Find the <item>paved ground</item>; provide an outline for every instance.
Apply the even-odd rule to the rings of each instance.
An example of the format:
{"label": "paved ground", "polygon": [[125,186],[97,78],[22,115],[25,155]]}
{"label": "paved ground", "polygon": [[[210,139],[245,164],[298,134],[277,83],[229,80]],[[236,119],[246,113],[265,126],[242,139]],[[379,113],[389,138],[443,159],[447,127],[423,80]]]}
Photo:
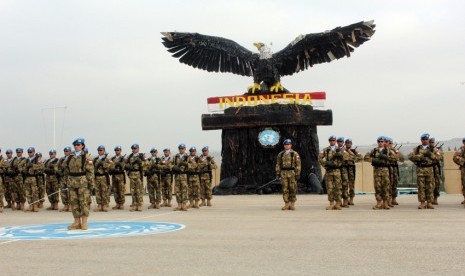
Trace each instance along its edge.
{"label": "paved ground", "polygon": [[[370,209],[374,199],[373,195],[356,196],[356,206],[340,211],[325,211],[326,197],[322,195],[302,195],[298,197],[297,211],[280,211],[282,203],[279,195],[252,196],[227,196],[214,198],[214,207],[184,212],[174,212],[169,208],[132,213],[126,210],[91,214],[90,220],[95,221],[123,220],[176,222],[186,225],[185,229],[175,232],[148,236],[86,240],[12,241],[0,240],[0,275],[35,275],[249,275],[333,275],[346,273],[350,275],[434,275],[440,273],[444,275],[465,275],[465,210],[460,203],[462,197],[458,195],[445,195],[440,198],[440,205],[434,210],[417,210],[416,195],[406,195],[399,198],[400,205],[392,210],[375,211]],[[4,226],[71,221],[71,214],[46,211],[34,214],[8,210],[0,215],[0,226]]]}

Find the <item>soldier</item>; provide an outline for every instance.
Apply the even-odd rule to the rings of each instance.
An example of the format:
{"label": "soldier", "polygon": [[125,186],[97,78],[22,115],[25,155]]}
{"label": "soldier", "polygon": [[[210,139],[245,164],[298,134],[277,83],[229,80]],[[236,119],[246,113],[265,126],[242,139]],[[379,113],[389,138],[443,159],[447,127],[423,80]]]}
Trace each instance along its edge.
{"label": "soldier", "polygon": [[325,167],[326,173],[326,186],[328,194],[329,205],[325,210],[341,210],[341,190],[342,186],[341,173],[341,167],[343,162],[347,157],[348,153],[336,145],[336,137],[333,135],[329,137],[329,143],[330,145],[322,150],[319,155],[319,161],[321,165]]}
{"label": "soldier", "polygon": [[150,150],[151,156],[147,160],[146,168],[145,170],[145,174],[147,177],[147,187],[149,195],[149,199],[151,204],[147,209],[159,209],[161,200],[161,177],[160,173],[161,167],[161,158],[157,157],[158,151],[155,147]]}
{"label": "soldier", "polygon": [[403,162],[404,160],[402,153],[400,153],[398,149],[397,149],[392,145],[393,141],[390,137],[388,140],[388,144],[387,146],[390,152],[389,164],[390,180],[391,200],[389,206],[392,207],[396,205],[399,205],[396,199],[398,194],[399,172],[399,167],[398,162]]}
{"label": "soldier", "polygon": [[4,198],[4,189],[5,183],[4,179],[6,170],[8,167],[9,166],[8,161],[5,160],[1,154],[1,148],[0,151],[0,213],[4,212],[3,211],[4,205],[3,196]]}
{"label": "soldier", "polygon": [[36,155],[34,146],[27,149],[29,158],[26,159],[25,164],[20,170],[24,177],[25,194],[30,208],[25,211],[32,212],[39,212],[39,205],[40,199],[39,201],[38,180],[40,171],[43,171],[43,165],[41,160],[41,156]]}
{"label": "soldier", "polygon": [[285,139],[283,143],[284,150],[279,153],[277,157],[276,168],[276,176],[281,179],[282,186],[283,198],[285,204],[282,210],[295,210],[295,205],[297,189],[297,181],[299,180],[301,171],[301,162],[300,157],[298,153],[292,149],[292,141],[289,139]]}
{"label": "soldier", "polygon": [[462,191],[462,192],[464,199],[461,203],[461,204],[465,204],[465,138],[462,139],[463,145],[460,149],[460,151],[455,152],[453,159],[454,163],[455,163],[460,166],[461,175]]}
{"label": "soldier", "polygon": [[186,208],[199,208],[198,204],[200,197],[200,187],[199,168],[198,164],[199,162],[199,158],[196,154],[196,147],[192,146],[189,150],[190,154],[188,159],[187,170],[187,176],[189,200],[189,204]]}
{"label": "soldier", "polygon": [[[211,201],[212,197],[212,170],[218,168],[214,160],[209,154],[209,150],[208,146],[202,147],[202,153],[199,159],[200,185],[200,198],[202,201],[199,206],[205,206],[212,207]],[[204,202],[206,198],[207,202]]]}
{"label": "soldier", "polygon": [[117,146],[114,148],[115,154],[111,159],[110,173],[112,176],[112,187],[115,201],[116,205],[111,209],[124,209],[125,199],[125,188],[126,178],[124,168],[126,161],[122,154],[122,150],[121,146]]}
{"label": "soldier", "polygon": [[433,194],[434,196],[432,205],[438,205],[438,201],[437,200],[440,195],[441,179],[442,176],[441,163],[444,159],[443,154],[440,149],[436,146],[434,137],[430,137],[430,144],[429,142],[430,149],[434,151],[436,148],[439,153],[440,154],[437,159],[433,161],[433,170],[434,190]]}
{"label": "soldier", "polygon": [[429,146],[429,139],[430,135],[427,133],[421,134],[421,145],[414,148],[413,152],[409,154],[409,160],[415,163],[416,167],[418,191],[418,199],[420,203],[417,209],[435,209],[432,203],[434,198],[434,174],[433,165],[434,161],[440,158],[440,153],[436,148],[432,149]]}
{"label": "soldier", "polygon": [[14,185],[12,195],[12,199],[16,204],[15,208],[12,207],[12,210],[24,210],[24,206],[26,201],[23,179],[23,175],[21,173],[21,168],[25,166],[26,158],[22,156],[23,152],[23,148],[16,148],[16,157],[13,158],[10,164],[13,172],[14,181]]}
{"label": "soldier", "polygon": [[377,203],[373,208],[374,210],[385,209],[390,209],[388,198],[389,194],[391,193],[390,189],[389,166],[389,158],[390,154],[388,149],[385,143],[387,138],[380,136],[377,140],[378,146],[366,154],[364,158],[365,162],[371,162],[373,169],[374,180],[375,196]]}
{"label": "soldier", "polygon": [[176,199],[178,206],[173,210],[178,211],[187,211],[188,190],[187,183],[187,170],[188,164],[187,164],[189,156],[186,153],[186,148],[185,144],[178,145],[179,153],[174,156],[172,170],[175,175],[175,189]]}
{"label": "soldier", "polygon": [[66,169],[66,163],[67,159],[71,154],[71,147],[68,146],[64,148],[64,156],[60,158],[57,164],[57,174],[59,183],[61,199],[62,199],[62,204],[64,205],[62,209],[60,209],[60,212],[71,212],[70,203],[70,196],[69,189],[67,189],[68,175],[68,173]]}
{"label": "soldier", "polygon": [[58,160],[56,157],[56,150],[53,149],[49,151],[49,158],[44,164],[44,171],[46,175],[46,192],[48,196],[49,201],[52,205],[49,207],[45,210],[58,210],[59,196],[59,182],[57,177],[58,165]]}
{"label": "soldier", "polygon": [[[42,165],[38,172],[37,181],[38,193],[40,201],[39,202],[38,208],[40,209],[44,207],[43,205],[45,201],[46,187],[45,178],[45,174],[43,168],[43,163]],[[41,152],[37,152],[37,156],[41,158],[42,160],[42,154]]]}
{"label": "soldier", "polygon": [[108,189],[110,182],[109,170],[110,166],[110,160],[106,157],[109,155],[105,152],[105,148],[102,144],[97,148],[98,156],[94,158],[93,162],[94,168],[95,182],[94,190],[96,198],[97,206],[93,211],[96,212],[108,212],[109,200],[108,202],[109,196],[109,189]]}
{"label": "soldier", "polygon": [[12,210],[15,210],[15,180],[16,174],[14,171],[12,164],[13,160],[17,157],[13,157],[13,153],[11,149],[7,149],[6,154],[8,165],[5,170],[5,179],[4,177],[5,183],[5,197],[7,201],[8,206],[7,204],[6,208],[12,208]]}
{"label": "soldier", "polygon": [[[12,152],[11,150],[7,150],[6,155],[7,153],[7,157],[5,160],[1,154],[1,148],[0,150],[0,190],[2,190],[2,195],[0,195],[1,202],[1,206],[7,208],[11,208],[11,180],[9,181],[7,180],[8,176],[9,160],[11,158]],[[7,203],[7,207],[3,205],[3,196],[4,196]]]}
{"label": "soldier", "polygon": [[142,211],[143,199],[143,164],[145,160],[143,153],[139,153],[139,145],[134,143],[131,147],[132,152],[127,159],[125,168],[128,172],[128,174],[130,181],[130,185],[133,204],[130,211]]}
{"label": "soldier", "polygon": [[[363,160],[362,156],[357,150],[352,148],[352,139],[348,137],[345,141],[345,148],[348,154],[347,160],[343,164],[343,173],[347,176],[345,176],[348,183],[348,197],[349,195],[348,205],[354,205],[353,200],[355,196],[355,188],[356,168],[355,163],[359,162]],[[343,207],[347,207],[344,203]]]}
{"label": "soldier", "polygon": [[73,215],[75,221],[67,228],[70,230],[77,229],[88,230],[87,223],[89,213],[90,191],[93,189],[94,173],[94,168],[93,163],[89,155],[82,150],[85,148],[85,140],[82,138],[78,138],[73,141],[74,151],[66,160],[66,169],[68,176],[67,188],[70,190],[70,202]]}
{"label": "soldier", "polygon": [[161,206],[164,207],[171,207],[172,193],[172,174],[171,170],[172,162],[170,150],[169,148],[165,148],[163,151],[163,155],[161,159],[161,192],[163,196],[163,202]]}
{"label": "soldier", "polygon": [[[347,168],[346,170],[345,166],[348,160],[343,160],[343,162],[341,166],[341,193],[343,202],[342,203],[341,207],[348,208],[349,206],[349,182]],[[337,148],[340,150],[345,150],[345,142],[344,137],[337,137],[336,142]]]}

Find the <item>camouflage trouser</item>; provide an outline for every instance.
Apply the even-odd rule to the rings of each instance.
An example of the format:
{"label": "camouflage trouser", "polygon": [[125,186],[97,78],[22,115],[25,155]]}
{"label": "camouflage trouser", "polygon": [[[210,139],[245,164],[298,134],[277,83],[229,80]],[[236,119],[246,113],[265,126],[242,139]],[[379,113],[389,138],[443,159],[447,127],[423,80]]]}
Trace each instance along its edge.
{"label": "camouflage trouser", "polygon": [[46,185],[45,181],[44,176],[40,175],[42,176],[38,176],[37,180],[38,194],[41,203],[45,202],[46,186]]}
{"label": "camouflage trouser", "polygon": [[18,204],[20,203],[24,204],[26,201],[25,193],[24,188],[23,177],[20,175],[19,175],[14,178],[14,182],[12,192],[12,200]]}
{"label": "camouflage trouser", "polygon": [[59,183],[61,191],[60,192],[62,203],[64,205],[69,205],[70,203],[70,192],[69,187],[67,190],[63,190],[66,185],[66,181],[64,176],[63,178],[60,179]]}
{"label": "camouflage trouser", "polygon": [[431,167],[417,167],[417,176],[418,194],[418,198],[419,202],[423,202],[427,201],[429,202],[433,202],[434,194],[434,177],[433,168]]}
{"label": "camouflage trouser", "polygon": [[159,178],[157,174],[155,174],[147,178],[147,187],[149,195],[149,199],[151,204],[160,203],[161,201],[161,186],[159,182]]}
{"label": "camouflage trouser", "polygon": [[87,217],[89,216],[89,204],[91,200],[90,197],[90,192],[88,188],[88,184],[87,180],[85,176],[81,176],[73,177],[70,176],[68,182],[68,187],[70,194],[70,204],[72,212],[74,218]]}
{"label": "camouflage trouser", "polygon": [[355,196],[355,183],[356,175],[355,166],[351,167],[348,167],[348,181],[349,191],[348,193],[350,198],[354,198]]}
{"label": "camouflage trouser", "polygon": [[200,199],[205,200],[203,199],[211,200],[212,198],[212,185],[210,177],[210,174],[206,173],[205,173],[200,176]]}
{"label": "camouflage trouser", "polygon": [[388,167],[388,179],[386,195],[386,201],[391,202],[392,187],[391,187],[393,176],[393,169],[392,167]]}
{"label": "camouflage trouser", "polygon": [[5,176],[3,183],[3,185],[4,189],[3,189],[5,200],[8,202],[6,203],[10,203],[13,201],[12,198],[12,189],[14,185],[14,180],[13,178],[9,176]]}
{"label": "camouflage trouser", "polygon": [[36,177],[34,176],[30,177],[26,177],[24,181],[25,191],[25,195],[27,199],[28,204],[32,204],[34,202],[38,201],[39,199],[38,182]]}
{"label": "camouflage trouser", "polygon": [[295,202],[296,200],[297,186],[297,182],[295,178],[295,172],[293,171],[281,171],[281,179],[282,187],[283,199],[285,203],[291,202]]}
{"label": "camouflage trouser", "polygon": [[129,174],[130,184],[132,199],[134,206],[142,206],[143,204],[143,184],[140,177],[140,173],[138,172],[130,172]]}
{"label": "camouflage trouser", "polygon": [[348,193],[349,187],[348,173],[348,169],[347,167],[343,167],[341,170],[341,179],[342,199],[348,199],[349,195],[349,191]]}
{"label": "camouflage trouser", "polygon": [[434,197],[439,197],[440,195],[441,180],[440,173],[440,169],[437,167],[433,167],[434,173],[433,177],[434,183],[434,191],[433,193]]}
{"label": "camouflage trouser", "polygon": [[397,172],[397,168],[395,167],[391,167],[390,182],[390,186],[391,192],[390,195],[392,196],[390,197],[395,199],[397,197],[398,193],[398,188],[399,176]]}
{"label": "camouflage trouser", "polygon": [[104,176],[97,176],[95,177],[94,188],[94,192],[96,197],[96,201],[98,205],[108,206],[109,203],[107,194],[108,195],[109,194],[108,185],[106,181],[106,177]]}
{"label": "camouflage trouser", "polygon": [[328,196],[328,200],[331,201],[341,201],[341,190],[342,182],[340,169],[330,169],[326,171],[326,181],[325,179]]}
{"label": "camouflage trouser", "polygon": [[193,174],[195,175],[190,175],[188,176],[189,200],[199,200],[200,198],[200,180],[198,174]]}
{"label": "camouflage trouser", "polygon": [[57,178],[53,175],[46,177],[46,192],[48,196],[49,202],[52,204],[58,203],[59,201],[59,192],[58,194],[59,188],[59,183]]}
{"label": "camouflage trouser", "polygon": [[163,200],[171,200],[172,198],[172,174],[165,174],[167,175],[162,175],[162,183],[161,187],[163,198]]}
{"label": "camouflage trouser", "polygon": [[112,189],[114,194],[114,198],[117,205],[118,204],[123,205],[125,202],[125,178],[123,174],[118,174],[120,175],[113,175],[112,178]]}
{"label": "camouflage trouser", "polygon": [[465,167],[461,167],[461,177],[462,189],[462,193],[465,198]]}
{"label": "camouflage trouser", "polygon": [[4,182],[2,176],[0,176],[0,207],[2,208],[4,207],[4,203],[3,199],[4,195]]}
{"label": "camouflage trouser", "polygon": [[390,183],[389,168],[387,167],[377,167],[379,168],[374,168],[373,173],[374,177],[374,181],[375,195],[376,201],[386,201],[390,195],[391,191],[390,190]]}
{"label": "camouflage trouser", "polygon": [[175,176],[175,188],[176,200],[178,204],[187,204],[188,198],[188,192],[187,179],[187,175],[185,174],[180,174]]}

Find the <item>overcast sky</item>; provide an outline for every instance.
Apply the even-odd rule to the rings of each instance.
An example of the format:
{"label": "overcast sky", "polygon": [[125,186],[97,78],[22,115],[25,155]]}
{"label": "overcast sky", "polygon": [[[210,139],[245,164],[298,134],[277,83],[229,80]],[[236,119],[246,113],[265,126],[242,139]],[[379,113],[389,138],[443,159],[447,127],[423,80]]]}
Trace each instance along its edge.
{"label": "overcast sky", "polygon": [[274,53],[283,48],[299,34],[314,33],[361,21],[374,19],[377,26],[372,40],[357,48],[351,57],[316,66],[309,70],[282,78],[283,86],[292,91],[327,91],[327,108],[333,109],[334,125],[317,128],[322,146],[331,134],[353,137],[354,144],[371,144],[381,134],[390,135],[397,141],[417,141],[421,133],[427,131],[440,140],[465,136],[464,126],[465,80],[465,1],[259,1],[129,1],[1,0],[0,5],[0,89],[2,114],[0,118],[1,134],[0,147],[4,153],[7,148],[36,146],[41,152],[52,148],[53,112],[42,108],[67,105],[66,113],[61,108],[56,110],[57,147],[60,151],[76,137],[85,137],[92,152],[103,143],[111,153],[114,145],[121,145],[128,153],[130,144],[139,143],[146,153],[151,146],[175,148],[180,142],[199,147],[207,145],[216,150],[221,149],[221,131],[201,131],[201,114],[207,113],[207,97],[241,94],[252,82],[252,78],[223,73],[210,73],[181,64],[167,52],[161,43],[161,31],[195,32],[229,38],[254,51],[252,43],[258,41],[272,44]]}

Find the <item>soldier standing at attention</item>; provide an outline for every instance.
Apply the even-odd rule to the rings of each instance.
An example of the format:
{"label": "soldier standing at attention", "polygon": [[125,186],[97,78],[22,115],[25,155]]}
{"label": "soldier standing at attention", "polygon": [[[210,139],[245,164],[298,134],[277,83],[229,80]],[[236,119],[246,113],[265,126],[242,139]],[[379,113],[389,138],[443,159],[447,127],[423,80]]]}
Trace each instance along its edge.
{"label": "soldier standing at attention", "polygon": [[380,136],[377,140],[378,146],[371,151],[366,154],[364,158],[365,162],[371,162],[373,169],[374,180],[375,196],[377,203],[373,208],[374,210],[385,209],[390,209],[388,201],[388,196],[391,192],[389,186],[390,188],[389,167],[389,151],[385,144],[387,138]]}
{"label": "soldier standing at attention", "polygon": [[325,168],[326,172],[326,186],[328,195],[329,205],[325,210],[341,210],[341,190],[342,186],[341,171],[341,167],[348,154],[345,150],[339,148],[336,144],[336,137],[333,135],[329,137],[329,143],[330,145],[322,150],[319,155],[319,161],[321,165]]}
{"label": "soldier standing at attention", "polygon": [[431,136],[427,133],[421,134],[421,145],[414,148],[413,152],[409,154],[409,160],[415,163],[416,167],[418,191],[418,199],[421,204],[417,207],[420,209],[435,209],[432,203],[434,198],[434,176],[433,165],[434,161],[440,158],[440,152],[436,149],[431,149],[429,146],[429,138]]}
{"label": "soldier standing at attention", "polygon": [[109,188],[108,190],[110,180],[109,171],[110,165],[110,161],[107,157],[104,146],[100,145],[97,149],[98,153],[98,156],[94,158],[93,163],[94,167],[95,183],[94,189],[97,203],[97,207],[92,211],[96,212],[108,212],[109,200]]}
{"label": "soldier standing at attention", "polygon": [[3,199],[4,195],[4,186],[5,181],[4,180],[6,170],[8,166],[9,166],[8,161],[5,160],[1,154],[1,148],[0,151],[0,213],[4,212],[3,211],[4,205]]}
{"label": "soldier standing at attention", "polygon": [[347,159],[344,163],[343,168],[345,171],[347,175],[349,200],[348,205],[354,205],[355,190],[356,168],[355,163],[359,162],[363,160],[362,156],[357,150],[352,148],[352,139],[348,137],[345,141],[345,147],[348,154]]}
{"label": "soldier standing at attention", "polygon": [[[349,185],[348,172],[346,168],[347,160],[344,159],[342,164],[341,167],[341,193],[343,202],[341,206],[341,207],[348,208],[349,206]],[[345,150],[345,142],[344,137],[339,137],[336,139],[337,149],[341,150]],[[347,159],[349,155],[347,151]]]}
{"label": "soldier standing at attention", "polygon": [[125,188],[126,178],[124,169],[126,161],[122,155],[122,150],[121,146],[117,146],[114,148],[115,154],[111,159],[110,173],[112,176],[112,187],[115,201],[116,205],[111,209],[124,209],[125,199]]}
{"label": "soldier standing at attention", "polygon": [[25,164],[20,170],[24,177],[25,194],[30,208],[25,211],[35,212],[39,212],[39,198],[38,183],[39,171],[43,169],[43,165],[40,156],[36,155],[34,146],[27,149],[29,158],[26,159]]}
{"label": "soldier standing at attention", "polygon": [[[38,196],[40,200],[38,207],[40,208],[40,209],[44,207],[43,205],[45,201],[46,188],[44,168],[42,163],[42,165],[38,172],[37,178]],[[36,155],[42,159],[42,154],[41,152],[37,152]]]}
{"label": "soldier standing at attention", "polygon": [[166,147],[163,151],[163,155],[161,159],[161,192],[163,196],[163,202],[162,207],[171,207],[172,193],[172,174],[171,169],[172,163],[170,149]]}
{"label": "soldier standing at attention", "polygon": [[434,151],[436,148],[440,155],[439,155],[437,159],[433,161],[433,168],[434,192],[433,194],[434,196],[432,205],[438,205],[438,201],[437,200],[440,195],[441,179],[442,174],[441,165],[441,161],[442,163],[444,158],[442,153],[438,147],[437,149],[435,142],[435,138],[431,137],[430,138],[430,144],[429,142],[430,149]]}
{"label": "soldier standing at attention", "polygon": [[464,199],[461,203],[461,204],[465,204],[465,138],[462,139],[463,145],[459,151],[455,152],[453,159],[454,163],[455,163],[460,166],[461,175],[462,191],[462,192]]}
{"label": "soldier standing at attention", "polygon": [[149,195],[150,205],[147,209],[159,209],[161,200],[161,181],[160,176],[161,162],[161,158],[157,157],[158,151],[155,147],[150,150],[151,156],[147,160],[147,165],[145,170],[145,174],[147,177],[147,187]]}
{"label": "soldier standing at attention", "polygon": [[16,203],[16,210],[24,210],[24,206],[26,201],[24,186],[24,180],[23,176],[21,172],[23,166],[25,166],[26,158],[22,156],[23,154],[23,148],[16,148],[16,157],[12,159],[11,165],[14,172],[14,181],[15,181],[13,190],[14,200]]}
{"label": "soldier standing at attention", "polygon": [[[218,168],[214,160],[209,154],[209,150],[208,146],[202,147],[202,153],[200,156],[199,160],[200,182],[201,180],[200,187],[200,198],[202,201],[199,206],[207,206],[212,207],[211,201],[212,197],[212,170]],[[206,198],[207,202],[204,202]]]}
{"label": "soldier standing at attention", "polygon": [[189,204],[187,208],[199,208],[200,190],[199,167],[198,168],[199,157],[197,156],[196,147],[191,147],[189,151],[190,153],[188,160],[187,172],[188,184]]}
{"label": "soldier standing at attention", "polygon": [[59,196],[59,183],[57,178],[58,160],[56,157],[56,150],[53,149],[49,151],[49,158],[44,164],[44,171],[46,175],[46,192],[48,196],[49,201],[52,205],[49,207],[45,210],[58,210]]}
{"label": "soldier standing at attention", "polygon": [[10,166],[10,162],[12,158],[12,151],[9,149],[7,149],[6,154],[6,158],[4,158],[1,154],[1,148],[0,150],[0,179],[3,183],[3,191],[5,199],[7,203],[7,207],[6,205],[5,208],[12,208],[12,198],[11,191],[14,180],[13,180],[9,171]]}
{"label": "soldier standing at attention", "polygon": [[398,194],[399,173],[399,169],[398,162],[402,162],[404,161],[404,157],[403,156],[397,149],[393,148],[392,144],[393,142],[392,138],[389,138],[387,147],[388,147],[390,155],[389,161],[390,169],[390,188],[391,194],[390,192],[391,200],[389,206],[392,207],[396,205],[399,205],[396,199]]}
{"label": "soldier standing at attention", "polygon": [[189,156],[186,153],[186,148],[185,144],[178,145],[179,153],[174,156],[172,170],[175,175],[175,189],[176,199],[178,206],[173,210],[178,211],[187,211],[188,190],[187,183],[187,174],[188,160]]}
{"label": "soldier standing at attention", "polygon": [[301,171],[301,161],[300,157],[298,153],[292,149],[292,141],[289,139],[285,139],[283,143],[284,150],[279,153],[277,157],[276,168],[276,176],[281,179],[282,186],[283,198],[285,204],[282,208],[282,210],[295,210],[295,206],[297,190],[297,181],[299,180]]}
{"label": "soldier standing at attention", "polygon": [[70,190],[70,201],[72,213],[75,221],[68,227],[69,230],[78,229],[87,230],[87,221],[89,214],[90,190],[92,189],[94,178],[94,168],[93,163],[89,155],[82,150],[85,146],[85,141],[83,138],[79,138],[73,141],[74,151],[66,160],[66,169],[68,176],[67,188]]}
{"label": "soldier standing at attention", "polygon": [[143,164],[145,160],[143,153],[139,153],[139,145],[134,143],[131,147],[132,152],[129,156],[127,160],[125,169],[128,171],[128,175],[130,180],[130,185],[133,204],[130,211],[142,211],[143,199]]}
{"label": "soldier standing at attention", "polygon": [[[11,204],[11,209],[14,210],[20,205],[16,206],[15,207],[16,197],[15,182],[15,178],[17,173],[14,171],[13,162],[16,158],[17,157],[13,157],[13,153],[11,149],[7,149],[6,154],[8,165],[8,166],[5,173],[6,193],[10,192]],[[7,198],[7,194],[5,197]],[[8,204],[6,207],[8,208]]]}
{"label": "soldier standing at attention", "polygon": [[60,212],[69,212],[71,211],[70,204],[70,198],[69,189],[67,189],[68,175],[67,169],[66,166],[66,162],[67,158],[71,155],[71,147],[68,146],[64,148],[64,156],[60,158],[57,164],[58,169],[57,170],[58,179],[60,188],[60,193],[63,206],[64,205],[62,209],[60,209]]}

